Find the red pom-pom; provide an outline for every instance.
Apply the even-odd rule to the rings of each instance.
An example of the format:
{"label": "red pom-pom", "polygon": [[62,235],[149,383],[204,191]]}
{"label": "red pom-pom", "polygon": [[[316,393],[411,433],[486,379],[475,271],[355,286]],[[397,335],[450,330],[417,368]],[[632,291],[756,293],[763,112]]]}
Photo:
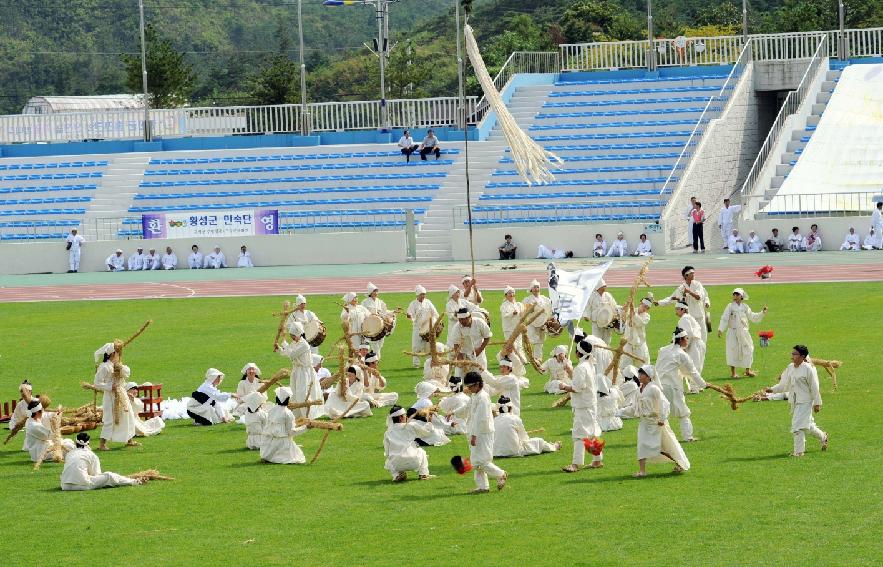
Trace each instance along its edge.
{"label": "red pom-pom", "polygon": [[465,474],[473,469],[470,460],[467,458],[462,458],[460,455],[452,457],[451,463],[456,472],[461,475]]}
{"label": "red pom-pom", "polygon": [[773,267],[769,265],[766,265],[761,267],[758,271],[755,272],[755,275],[760,278],[765,279],[769,278],[771,273],[773,272]]}
{"label": "red pom-pom", "polygon": [[768,330],[764,331],[760,331],[758,334],[759,337],[769,339],[774,337],[774,332],[771,330]]}
{"label": "red pom-pom", "polygon": [[601,454],[606,443],[603,439],[595,438],[584,438],[583,443],[586,450],[592,455],[597,456]]}

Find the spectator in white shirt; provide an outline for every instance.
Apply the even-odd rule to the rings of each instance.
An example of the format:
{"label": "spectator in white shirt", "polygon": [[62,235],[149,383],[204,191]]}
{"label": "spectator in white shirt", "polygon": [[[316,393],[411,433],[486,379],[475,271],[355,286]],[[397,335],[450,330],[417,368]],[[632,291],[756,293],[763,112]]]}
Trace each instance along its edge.
{"label": "spectator in white shirt", "polygon": [[250,254],[247,250],[246,245],[241,245],[239,257],[237,262],[237,266],[241,268],[249,268],[254,267]]}
{"label": "spectator in white shirt", "polygon": [[144,256],[142,270],[156,270],[160,269],[160,257],[156,253],[155,249],[151,248],[146,256]]}
{"label": "spectator in white shirt", "polygon": [[745,253],[745,249],[744,242],[742,238],[739,233],[738,229],[732,229],[729,237],[727,243],[729,250],[729,254],[740,254]]}
{"label": "spectator in white shirt", "polygon": [[776,228],[772,228],[772,233],[769,239],[765,243],[769,252],[780,252],[784,250],[784,242],[779,235],[779,230]]}
{"label": "spectator in white shirt", "polygon": [[639,237],[639,242],[632,256],[651,256],[653,255],[650,241],[648,239],[646,234],[641,234]]}
{"label": "spectator in white shirt", "polygon": [[822,239],[817,224],[812,224],[810,232],[805,239],[804,248],[807,251],[820,251],[822,247]]}
{"label": "spectator in white shirt", "polygon": [[848,232],[845,237],[845,239],[840,249],[842,251],[856,251],[860,250],[860,244],[859,237],[856,233],[854,227],[850,227]]}
{"label": "spectator in white shirt", "polygon": [[114,272],[125,271],[125,260],[122,249],[118,249],[106,259],[106,264],[108,268],[108,271]]}
{"label": "spectator in white shirt", "polygon": [[730,199],[727,197],[724,201],[724,205],[719,214],[719,226],[724,244],[724,248],[726,249],[728,245],[728,238],[731,233],[736,215],[740,211],[742,207],[738,205],[730,206]]}
{"label": "spectator in white shirt", "polygon": [[411,154],[417,151],[418,147],[415,143],[408,130],[404,130],[403,134],[398,143],[401,153],[406,156],[406,161],[409,162]]}
{"label": "spectator in white shirt", "polygon": [[199,251],[199,247],[194,244],[191,249],[192,251],[188,258],[188,265],[190,269],[199,269],[203,268],[204,264],[204,258],[203,254]]}
{"label": "spectator in white shirt", "polygon": [[792,228],[792,235],[790,235],[788,240],[789,244],[789,250],[792,252],[798,252],[805,251],[804,244],[804,240],[803,236],[799,233],[799,227],[796,226]]}
{"label": "spectator in white shirt", "polygon": [[604,240],[602,234],[599,233],[595,235],[595,240],[593,243],[593,257],[602,257],[606,255],[607,251],[607,244]]}
{"label": "spectator in white shirt", "polygon": [[437,160],[440,156],[440,150],[439,141],[431,128],[427,133],[427,135],[424,139],[419,148],[419,152],[421,157],[421,160],[426,161],[426,156],[430,154],[434,154]]}
{"label": "spectator in white shirt", "polygon": [[129,257],[128,264],[128,271],[139,271],[143,269],[145,256],[144,256],[142,247],[138,247],[135,253]]}
{"label": "spectator in white shirt", "polygon": [[573,252],[568,250],[549,248],[541,244],[538,248],[537,259],[556,259],[573,258]]}
{"label": "spectator in white shirt", "polygon": [[82,235],[79,235],[77,230],[75,227],[66,238],[66,247],[69,252],[69,269],[67,273],[78,273],[81,255],[81,249],[84,243],[84,239]]}
{"label": "spectator in white shirt", "polygon": [[204,268],[211,269],[227,268],[225,256],[221,250],[220,246],[215,246],[213,251],[206,255],[204,261]]}
{"label": "spectator in white shirt", "polygon": [[749,238],[747,244],[747,253],[765,253],[766,251],[764,245],[753,230],[749,232]]}
{"label": "spectator in white shirt", "polygon": [[874,228],[870,228],[869,233],[864,240],[862,247],[863,250],[872,250],[876,249],[877,239]]}
{"label": "spectator in white shirt", "polygon": [[162,265],[162,269],[167,270],[174,270],[177,266],[178,260],[171,247],[166,247],[166,251],[161,260]]}
{"label": "spectator in white shirt", "polygon": [[627,242],[624,238],[624,234],[622,232],[618,232],[617,239],[612,242],[606,255],[608,257],[623,257],[628,256],[628,246]]}

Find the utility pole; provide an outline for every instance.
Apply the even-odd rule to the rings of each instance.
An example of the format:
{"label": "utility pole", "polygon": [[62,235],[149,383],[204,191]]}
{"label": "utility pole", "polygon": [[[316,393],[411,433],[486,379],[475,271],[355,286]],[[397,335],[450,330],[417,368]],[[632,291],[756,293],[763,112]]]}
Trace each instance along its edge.
{"label": "utility pole", "polygon": [[143,129],[144,141],[148,142],[152,140],[152,130],[150,122],[149,114],[148,79],[146,59],[146,49],[145,28],[144,7],[143,0],[139,0],[140,37],[141,47],[141,59],[144,112]]}
{"label": "utility pole", "polygon": [[300,79],[301,101],[301,120],[300,129],[301,135],[305,136],[309,134],[309,117],[307,107],[306,74],[305,66],[304,49],[303,21],[302,8],[302,0],[298,0],[298,22],[299,44]]}
{"label": "utility pole", "polygon": [[457,63],[458,85],[458,126],[462,128],[465,127],[466,118],[465,117],[465,102],[464,79],[464,69],[461,44],[461,36],[462,30],[460,22],[460,4],[459,0],[453,0],[455,8],[456,41]]}
{"label": "utility pole", "polygon": [[748,31],[747,0],[742,0],[742,29],[743,43],[748,40]]}
{"label": "utility pole", "polygon": [[838,0],[839,30],[838,57],[841,61],[846,61],[849,57],[845,33],[845,8],[843,0]]}
{"label": "utility pole", "polygon": [[647,0],[647,28],[649,48],[647,62],[648,71],[653,71],[656,67],[656,51],[654,43],[652,10],[652,0]]}

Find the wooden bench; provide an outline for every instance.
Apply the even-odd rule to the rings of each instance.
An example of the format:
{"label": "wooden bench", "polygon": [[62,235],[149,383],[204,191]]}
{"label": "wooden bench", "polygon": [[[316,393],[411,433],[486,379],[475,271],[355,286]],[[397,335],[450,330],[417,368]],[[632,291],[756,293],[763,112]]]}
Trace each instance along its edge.
{"label": "wooden bench", "polygon": [[13,414],[16,406],[19,400],[12,400],[9,402],[3,402],[2,407],[0,410],[0,422],[5,422],[11,420]]}
{"label": "wooden bench", "polygon": [[141,385],[137,387],[138,392],[137,394],[144,404],[144,411],[138,414],[142,419],[149,419],[153,417],[162,415],[161,404],[163,400],[161,391],[162,389],[162,384],[154,384],[150,385]]}

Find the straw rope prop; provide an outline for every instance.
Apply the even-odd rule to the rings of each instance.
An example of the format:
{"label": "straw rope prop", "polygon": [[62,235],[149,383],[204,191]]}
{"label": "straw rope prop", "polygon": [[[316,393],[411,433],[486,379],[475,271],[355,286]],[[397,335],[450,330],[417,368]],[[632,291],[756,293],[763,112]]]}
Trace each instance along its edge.
{"label": "straw rope prop", "polygon": [[305,426],[309,429],[318,429],[335,431],[339,431],[343,430],[343,425],[340,423],[315,420],[304,418],[297,418],[295,423],[297,427]]}
{"label": "straw rope prop", "polygon": [[765,388],[746,397],[738,397],[732,385],[730,384],[725,384],[725,386],[721,387],[711,383],[707,383],[705,386],[721,394],[720,398],[728,400],[733,411],[738,410],[739,405],[748,401],[751,401],[756,399],[758,395],[762,395],[765,391]]}
{"label": "straw rope prop", "polygon": [[274,351],[279,351],[279,341],[282,336],[288,318],[295,310],[291,308],[290,302],[286,300],[283,304],[281,312],[271,314],[275,317],[279,317],[279,323],[274,340]]}
{"label": "straw rope prop", "polygon": [[130,405],[128,402],[128,397],[124,388],[125,383],[125,379],[122,375],[122,353],[124,348],[128,346],[140,336],[154,322],[148,319],[139,329],[136,333],[126,340],[114,339],[113,343],[115,352],[118,356],[117,361],[113,363],[113,381],[112,388],[114,396],[114,424],[119,424],[122,413],[130,411]]}
{"label": "straw rope prop", "polygon": [[257,392],[263,394],[267,392],[271,387],[281,381],[289,378],[291,374],[290,369],[286,368],[280,368],[268,381],[264,382],[258,387]]}
{"label": "straw rope prop", "polygon": [[536,360],[533,350],[527,335],[528,326],[535,322],[544,313],[541,309],[534,313],[537,303],[531,303],[526,305],[515,327],[507,340],[502,343],[504,354],[510,354],[515,353],[523,362],[523,359],[515,347],[517,339],[521,338],[522,346],[529,362],[538,372],[541,372],[542,363]]}
{"label": "straw rope prop", "polygon": [[842,366],[842,361],[836,360],[827,360],[814,357],[808,357],[809,362],[815,366],[820,366],[825,369],[829,376],[831,376],[833,381],[833,388],[836,392],[838,386],[836,370]]}
{"label": "straw rope prop", "polygon": [[571,394],[568,392],[562,396],[553,403],[551,407],[555,409],[563,407],[567,405],[571,398]]}
{"label": "straw rope prop", "polygon": [[[436,343],[436,338],[432,319],[430,317],[430,339],[428,342],[430,348],[429,352],[424,353],[418,352],[404,351],[402,353],[410,356],[429,357],[433,364],[437,366],[444,366],[455,367],[467,370],[476,369],[483,369],[480,363],[466,359],[459,359],[448,356],[443,357],[437,352]],[[454,356],[459,354],[458,349],[455,348]]]}
{"label": "straw rope prop", "polygon": [[291,410],[309,408],[313,406],[322,405],[324,402],[321,400],[307,400],[303,402],[290,402],[287,407]]}
{"label": "straw rope prop", "polygon": [[466,50],[478,81],[490,106],[496,114],[498,123],[511,149],[511,155],[516,169],[521,177],[528,185],[548,183],[555,180],[549,166],[560,168],[564,160],[543,148],[521,129],[506,106],[486,68],[471,27],[466,23],[464,31]]}
{"label": "straw rope prop", "polygon": [[[3,444],[5,445],[21,431],[25,427],[28,417],[25,417],[19,421],[12,427],[10,432],[5,439]],[[51,404],[51,400],[48,396],[44,394],[39,396],[38,399],[44,408],[49,408]]]}
{"label": "straw rope prop", "polygon": [[619,365],[622,356],[626,356],[642,364],[647,364],[646,360],[631,353],[625,350],[625,346],[627,345],[627,341],[624,337],[620,337],[619,346],[616,348],[607,347],[599,345],[593,345],[593,348],[597,348],[610,351],[614,353],[611,363],[605,368],[604,373],[606,375],[610,375],[611,371],[613,371],[612,380],[612,384],[616,384]]}
{"label": "straw rope prop", "polygon": [[39,470],[42,464],[47,458],[57,463],[64,462],[64,455],[70,450],[63,446],[62,439],[62,425],[63,408],[59,405],[55,411],[49,419],[51,436],[49,443],[43,453],[33,466],[34,470]]}
{"label": "straw rope prop", "polygon": [[117,353],[121,355],[123,348],[127,347],[130,344],[142,334],[153,322],[153,320],[147,320],[137,332],[128,339],[126,341],[122,341],[118,339],[114,339],[114,348]]}
{"label": "straw rope prop", "polygon": [[[623,304],[623,312],[629,325],[632,324],[635,310],[634,303],[638,288],[642,285],[649,289],[651,287],[646,277],[649,271],[653,258],[649,257],[642,266],[631,287],[628,298],[625,304]],[[652,299],[652,294],[650,296]]]}
{"label": "straw rope prop", "polygon": [[[311,465],[317,460],[323,449],[327,441],[329,434],[332,429],[323,427],[325,432],[316,453],[310,461]],[[331,420],[330,424],[335,424],[340,425],[340,429],[336,430],[342,430],[342,426],[339,422],[344,419],[360,400],[358,397],[352,403],[338,418]],[[341,381],[345,383],[345,380]],[[323,421],[318,423],[324,423]]]}
{"label": "straw rope prop", "polygon": [[144,484],[150,481],[161,480],[170,481],[175,479],[169,476],[163,475],[156,469],[150,469],[126,475],[129,478],[139,481]]}

